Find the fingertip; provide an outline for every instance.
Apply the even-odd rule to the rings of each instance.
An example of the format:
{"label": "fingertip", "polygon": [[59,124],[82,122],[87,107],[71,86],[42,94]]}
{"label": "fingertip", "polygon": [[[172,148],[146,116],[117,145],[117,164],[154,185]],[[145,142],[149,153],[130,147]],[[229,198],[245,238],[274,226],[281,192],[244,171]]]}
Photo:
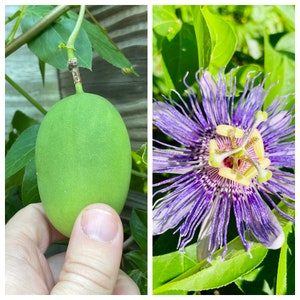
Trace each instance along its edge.
{"label": "fingertip", "polygon": [[112,241],[117,238],[122,230],[122,224],[118,214],[109,206],[105,204],[93,204],[83,209],[81,217],[81,223],[82,231],[91,239],[95,240],[99,242],[108,242]]}

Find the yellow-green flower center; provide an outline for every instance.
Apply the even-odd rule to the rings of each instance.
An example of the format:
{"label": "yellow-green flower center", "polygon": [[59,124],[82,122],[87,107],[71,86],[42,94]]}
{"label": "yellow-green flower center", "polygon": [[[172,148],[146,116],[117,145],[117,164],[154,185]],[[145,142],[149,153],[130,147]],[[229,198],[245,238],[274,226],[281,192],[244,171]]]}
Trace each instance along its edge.
{"label": "yellow-green flower center", "polygon": [[249,187],[252,178],[257,177],[257,182],[265,182],[272,177],[272,172],[266,169],[270,164],[270,160],[265,157],[264,144],[260,133],[256,128],[261,122],[266,121],[268,116],[266,112],[258,111],[255,115],[255,121],[253,126],[247,134],[242,129],[229,125],[218,125],[216,129],[218,136],[216,139],[210,140],[209,157],[209,165],[219,169],[218,175]]}

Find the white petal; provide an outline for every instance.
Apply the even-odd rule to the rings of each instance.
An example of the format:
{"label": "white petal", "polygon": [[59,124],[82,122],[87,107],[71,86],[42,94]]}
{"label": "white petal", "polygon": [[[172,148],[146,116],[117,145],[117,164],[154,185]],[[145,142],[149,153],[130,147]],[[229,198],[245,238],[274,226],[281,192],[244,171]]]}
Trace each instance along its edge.
{"label": "white petal", "polygon": [[268,217],[274,227],[275,227],[277,232],[276,235],[271,235],[269,241],[261,241],[261,242],[266,248],[271,249],[280,249],[283,244],[285,237],[281,226],[278,220],[274,214],[264,201],[263,202],[266,208],[266,211],[268,215]]}
{"label": "white petal", "polygon": [[279,234],[275,240],[273,240],[272,244],[271,244],[266,248],[273,249],[277,249],[281,248],[285,239],[285,237],[283,232],[282,230],[280,234]]}

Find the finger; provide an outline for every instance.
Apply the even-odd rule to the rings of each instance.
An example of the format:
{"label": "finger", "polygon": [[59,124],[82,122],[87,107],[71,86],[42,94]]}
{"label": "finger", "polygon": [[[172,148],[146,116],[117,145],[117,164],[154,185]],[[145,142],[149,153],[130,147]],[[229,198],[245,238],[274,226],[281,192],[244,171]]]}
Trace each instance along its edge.
{"label": "finger", "polygon": [[[113,291],[113,295],[139,295],[140,293],[139,289],[136,284],[126,273],[121,270],[119,270],[116,283]],[[54,282],[57,283],[59,278],[59,275],[62,269],[63,264],[65,260],[65,252],[63,252],[52,256],[48,258],[48,262],[54,279]]]}
{"label": "finger", "polygon": [[121,270],[119,270],[119,272],[117,280],[115,287],[113,291],[113,295],[140,295],[140,292],[138,287],[134,281],[124,272]]}
{"label": "finger", "polygon": [[6,239],[6,243],[21,243],[21,246],[37,246],[39,250],[43,253],[47,250],[48,247],[51,243],[59,241],[65,238],[62,234],[57,231],[50,223],[48,219],[45,214],[44,210],[41,203],[34,203],[36,204],[31,204],[25,207],[16,213],[9,221],[6,225],[5,230]]}
{"label": "finger", "polygon": [[51,243],[60,240],[64,237],[54,229],[50,224],[45,214],[41,204],[32,204],[27,206],[14,215],[6,225],[5,232],[5,237],[6,241],[5,246],[6,271],[5,275],[6,283],[6,294],[41,294],[47,294],[54,284],[54,282],[43,254]]}
{"label": "finger", "polygon": [[59,277],[59,281],[54,287],[51,293],[54,294],[112,294],[117,279],[122,251],[123,233],[121,221],[118,214],[109,206],[104,204],[93,204],[84,209],[80,214],[75,223],[73,229],[70,239],[64,265]]}

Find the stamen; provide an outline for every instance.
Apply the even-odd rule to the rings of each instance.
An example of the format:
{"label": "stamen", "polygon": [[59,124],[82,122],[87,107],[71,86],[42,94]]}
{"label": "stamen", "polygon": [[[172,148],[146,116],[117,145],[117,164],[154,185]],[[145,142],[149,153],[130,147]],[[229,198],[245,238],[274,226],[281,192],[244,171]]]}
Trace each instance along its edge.
{"label": "stamen", "polygon": [[264,146],[262,138],[258,130],[256,129],[255,129],[252,134],[250,138],[251,138],[251,140],[246,146],[247,149],[253,146],[255,152],[258,158],[263,158],[264,156]]}
{"label": "stamen", "polygon": [[244,135],[244,131],[241,129],[234,127],[230,125],[218,125],[216,129],[216,133],[222,136],[234,138],[242,138]]}

